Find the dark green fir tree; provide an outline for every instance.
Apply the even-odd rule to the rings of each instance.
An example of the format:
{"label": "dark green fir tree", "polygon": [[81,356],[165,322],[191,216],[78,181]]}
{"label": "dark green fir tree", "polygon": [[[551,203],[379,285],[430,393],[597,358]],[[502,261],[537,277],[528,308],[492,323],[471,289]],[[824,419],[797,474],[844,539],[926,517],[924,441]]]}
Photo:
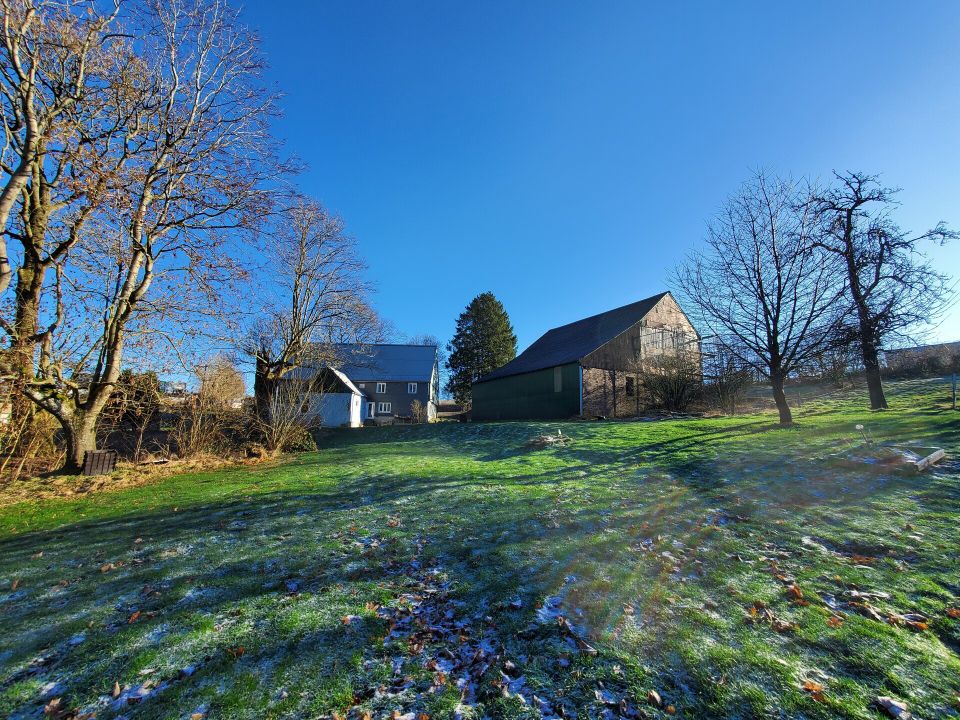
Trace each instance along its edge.
{"label": "dark green fir tree", "polygon": [[503,305],[492,292],[484,292],[474,298],[458,317],[455,334],[448,346],[447,366],[449,370],[446,388],[458,403],[469,405],[471,398],[471,386],[474,381],[500,367],[516,357],[517,341],[508,315]]}

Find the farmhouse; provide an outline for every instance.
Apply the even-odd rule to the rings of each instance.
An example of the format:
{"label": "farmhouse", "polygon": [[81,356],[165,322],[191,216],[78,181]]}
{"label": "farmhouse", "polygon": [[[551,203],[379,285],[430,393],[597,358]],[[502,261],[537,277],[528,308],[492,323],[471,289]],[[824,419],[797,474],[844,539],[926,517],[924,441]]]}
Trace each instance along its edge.
{"label": "farmhouse", "polygon": [[304,402],[310,413],[318,415],[323,425],[357,427],[369,420],[381,424],[393,422],[398,418],[411,418],[413,403],[418,400],[427,420],[436,418],[439,387],[439,373],[437,347],[433,345],[385,344],[340,344],[333,347],[337,362],[314,368],[307,366],[299,368],[289,375],[290,379],[309,382],[311,390]]}
{"label": "farmhouse", "polygon": [[515,359],[476,382],[472,387],[472,417],[476,420],[549,419],[579,416],[627,416],[635,414],[641,406],[637,374],[644,362],[656,356],[685,350],[695,352],[699,358],[699,335],[671,294],[664,292],[640,301],[549,330]]}

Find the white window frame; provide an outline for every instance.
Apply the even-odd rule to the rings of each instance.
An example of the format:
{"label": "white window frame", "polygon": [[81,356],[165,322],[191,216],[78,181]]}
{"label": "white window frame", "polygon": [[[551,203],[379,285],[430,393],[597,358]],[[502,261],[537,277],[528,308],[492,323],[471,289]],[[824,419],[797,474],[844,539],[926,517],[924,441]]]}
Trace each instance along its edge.
{"label": "white window frame", "polygon": [[418,382],[407,382],[407,390],[408,394],[415,395],[418,391]]}
{"label": "white window frame", "polygon": [[392,403],[388,402],[379,402],[377,408],[377,414],[384,413],[392,413]]}
{"label": "white window frame", "polygon": [[386,382],[376,382],[376,394],[382,394],[387,392],[386,386]]}
{"label": "white window frame", "polygon": [[365,383],[360,383],[357,385],[358,389],[365,389]]}

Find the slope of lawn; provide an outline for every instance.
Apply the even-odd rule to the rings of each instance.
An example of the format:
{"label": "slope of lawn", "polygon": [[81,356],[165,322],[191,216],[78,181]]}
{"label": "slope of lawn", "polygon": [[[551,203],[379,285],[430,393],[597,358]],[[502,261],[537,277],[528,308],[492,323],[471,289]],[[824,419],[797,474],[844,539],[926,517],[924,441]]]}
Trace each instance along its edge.
{"label": "slope of lawn", "polygon": [[[803,404],[795,429],[777,429],[771,414],[662,422],[445,424],[332,432],[319,451],[276,465],[173,477],[142,488],[0,508],[0,715],[21,718],[80,716],[146,718],[380,717],[883,718],[875,699],[885,695],[904,701],[918,718],[960,717],[960,413],[949,411],[944,381],[890,384],[891,411],[866,412],[862,389]],[[947,448],[947,461],[922,475],[842,461],[861,446],[858,422],[875,441],[910,441]],[[559,429],[575,439],[569,447],[525,449],[531,436]]]}

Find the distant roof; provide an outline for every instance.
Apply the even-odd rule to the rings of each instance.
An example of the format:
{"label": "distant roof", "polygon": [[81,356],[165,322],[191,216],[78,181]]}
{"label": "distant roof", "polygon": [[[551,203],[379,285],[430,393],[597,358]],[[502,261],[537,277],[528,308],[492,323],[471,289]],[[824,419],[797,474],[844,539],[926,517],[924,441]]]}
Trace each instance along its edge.
{"label": "distant roof", "polygon": [[611,340],[641,320],[669,292],[662,292],[649,298],[549,330],[522,353],[509,363],[481,378],[479,382],[530,372],[577,361]]}
{"label": "distant roof", "polygon": [[432,345],[385,344],[339,344],[334,346],[340,360],[336,365],[337,370],[355,383],[369,381],[407,381],[430,382],[437,359],[437,347]]}

